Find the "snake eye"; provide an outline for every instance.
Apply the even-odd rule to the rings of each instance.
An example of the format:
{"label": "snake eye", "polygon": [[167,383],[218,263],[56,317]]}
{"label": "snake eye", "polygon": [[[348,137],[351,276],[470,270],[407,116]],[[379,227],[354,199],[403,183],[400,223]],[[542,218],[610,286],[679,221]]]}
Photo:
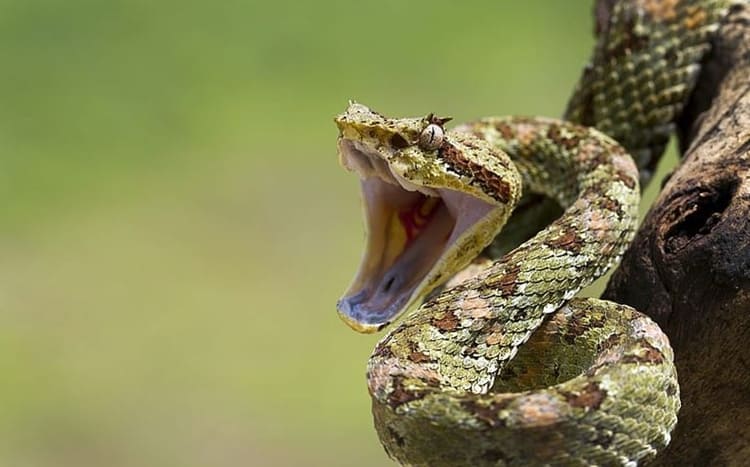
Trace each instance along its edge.
{"label": "snake eye", "polygon": [[429,124],[422,132],[419,137],[419,141],[418,143],[421,148],[425,150],[433,150],[438,148],[442,144],[444,136],[444,132],[443,128],[435,124]]}

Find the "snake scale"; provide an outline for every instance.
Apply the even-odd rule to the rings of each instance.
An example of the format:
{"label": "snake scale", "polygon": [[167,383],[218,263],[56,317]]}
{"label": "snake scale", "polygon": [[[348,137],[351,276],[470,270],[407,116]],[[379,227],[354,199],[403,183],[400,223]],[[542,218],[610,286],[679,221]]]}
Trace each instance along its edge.
{"label": "snake scale", "polygon": [[[626,306],[600,300],[572,298],[618,260],[635,233],[640,184],[648,180],[695,83],[712,35],[735,0],[635,0],[616,2],[598,29],[599,42],[562,120],[536,117],[488,118],[446,129],[447,119],[431,114],[421,118],[389,118],[353,101],[337,119],[340,163],[360,176],[367,231],[367,247],[354,282],[337,306],[346,324],[361,332],[377,332],[408,310],[417,307],[378,343],[368,363],[367,376],[376,430],[389,456],[404,465],[635,465],[649,461],[669,442],[680,405],[678,383],[668,339],[649,318]],[[500,233],[524,193],[549,197],[565,209],[560,217],[507,254],[491,262],[469,264],[490,244],[505,241]],[[514,216],[509,224],[523,224],[523,217]]]}

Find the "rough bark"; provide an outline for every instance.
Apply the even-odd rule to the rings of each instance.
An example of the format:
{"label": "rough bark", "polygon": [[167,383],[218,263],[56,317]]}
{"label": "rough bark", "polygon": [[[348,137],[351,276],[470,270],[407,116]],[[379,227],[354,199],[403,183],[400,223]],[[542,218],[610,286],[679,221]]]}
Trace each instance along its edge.
{"label": "rough bark", "polygon": [[[708,57],[697,88],[679,124],[680,144],[684,151],[683,162],[665,183],[662,191],[605,292],[605,298],[631,305],[655,319],[669,336],[675,351],[683,404],[678,425],[672,436],[672,443],[657,461],[657,465],[748,465],[750,455],[750,6],[735,6],[717,35],[712,54]],[[611,0],[600,0],[596,16],[607,13]]]}

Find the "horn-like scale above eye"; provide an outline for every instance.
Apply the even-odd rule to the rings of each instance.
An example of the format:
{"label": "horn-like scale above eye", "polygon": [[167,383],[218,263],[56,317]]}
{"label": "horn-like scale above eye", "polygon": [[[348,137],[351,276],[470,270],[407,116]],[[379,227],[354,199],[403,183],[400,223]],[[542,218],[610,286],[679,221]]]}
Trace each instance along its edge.
{"label": "horn-like scale above eye", "polygon": [[436,124],[429,124],[422,132],[419,137],[419,146],[424,150],[434,150],[440,147],[444,138],[444,131],[442,127]]}

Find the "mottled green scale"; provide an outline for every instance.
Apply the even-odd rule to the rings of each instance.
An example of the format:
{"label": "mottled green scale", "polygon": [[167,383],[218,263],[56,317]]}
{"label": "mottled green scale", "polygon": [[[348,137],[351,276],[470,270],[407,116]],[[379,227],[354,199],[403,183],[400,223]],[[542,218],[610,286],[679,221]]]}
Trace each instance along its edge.
{"label": "mottled green scale", "polygon": [[[668,442],[680,404],[672,352],[667,339],[651,320],[628,307],[593,299],[574,299],[572,295],[605,272],[620,256],[634,235],[640,181],[647,181],[696,82],[700,63],[726,10],[740,0],[638,0],[616,2],[606,24],[598,24],[599,42],[564,116],[566,120],[597,128],[608,135],[577,125],[543,118],[490,118],[460,126],[449,132],[452,141],[460,141],[470,163],[495,167],[500,161],[470,152],[472,136],[508,153],[522,175],[524,193],[544,194],[566,208],[564,215],[479,274],[432,297],[381,340],[368,363],[368,379],[376,428],[387,453],[402,464],[439,466],[518,465],[632,465],[652,459]],[[526,238],[525,227],[511,224],[512,239]],[[458,173],[471,182],[471,189],[479,189],[473,173]],[[534,219],[547,219],[550,210],[543,206]],[[635,165],[616,141],[636,157]],[[421,174],[421,178],[441,177],[440,173]]]}
{"label": "mottled green scale", "polygon": [[[548,314],[556,310],[618,258],[632,236],[636,220],[638,193],[637,169],[621,147],[597,131],[549,119],[520,119],[508,118],[482,121],[455,131],[471,131],[494,145],[516,152],[509,154],[516,160],[528,155],[527,164],[519,164],[525,179],[533,183],[545,183],[550,193],[558,193],[560,201],[571,204],[564,216],[481,274],[437,296],[411,315],[381,343],[370,363],[369,371],[374,404],[386,404],[392,410],[419,411],[433,391],[457,391],[465,399],[470,393],[485,394],[494,385],[496,376]],[[549,134],[571,136],[564,146],[549,143]],[[372,375],[388,374],[384,381]],[[616,215],[612,210],[610,204],[619,207]],[[567,174],[576,173],[572,183]]]}
{"label": "mottled green scale", "polygon": [[[405,463],[416,465],[613,465],[649,459],[669,442],[669,430],[675,423],[679,402],[674,368],[671,364],[672,354],[667,341],[653,322],[627,307],[593,299],[581,300],[575,299],[546,321],[524,346],[508,369],[516,373],[512,384],[500,379],[489,394],[473,395],[422,384],[415,378],[399,388],[404,391],[412,391],[419,396],[410,401],[392,400],[386,405],[373,400],[376,427],[389,455]],[[550,365],[549,372],[532,373],[540,365]],[[556,375],[551,365],[570,366]],[[590,368],[586,374],[580,374],[580,368]]]}
{"label": "mottled green scale", "polygon": [[566,120],[596,127],[619,142],[633,155],[640,170],[642,183],[650,179],[674,128],[674,121],[682,111],[698,77],[701,59],[710,48],[710,40],[731,5],[741,3],[745,0],[640,0],[616,2],[606,23],[598,25],[599,39],[589,66],[585,70],[564,115]]}
{"label": "mottled green scale", "polygon": [[[745,4],[747,0],[622,0],[615,2],[605,21],[598,17],[597,32],[598,40],[589,65],[585,68],[563,115],[565,120],[597,128],[617,140],[635,158],[643,187],[649,182],[675,127],[675,121],[681,114],[695,85],[703,58],[710,48],[711,39],[731,5]],[[485,252],[490,258],[497,258],[549,223],[560,212],[554,202],[537,197],[527,197],[522,200],[523,210],[512,218],[504,230]]]}

